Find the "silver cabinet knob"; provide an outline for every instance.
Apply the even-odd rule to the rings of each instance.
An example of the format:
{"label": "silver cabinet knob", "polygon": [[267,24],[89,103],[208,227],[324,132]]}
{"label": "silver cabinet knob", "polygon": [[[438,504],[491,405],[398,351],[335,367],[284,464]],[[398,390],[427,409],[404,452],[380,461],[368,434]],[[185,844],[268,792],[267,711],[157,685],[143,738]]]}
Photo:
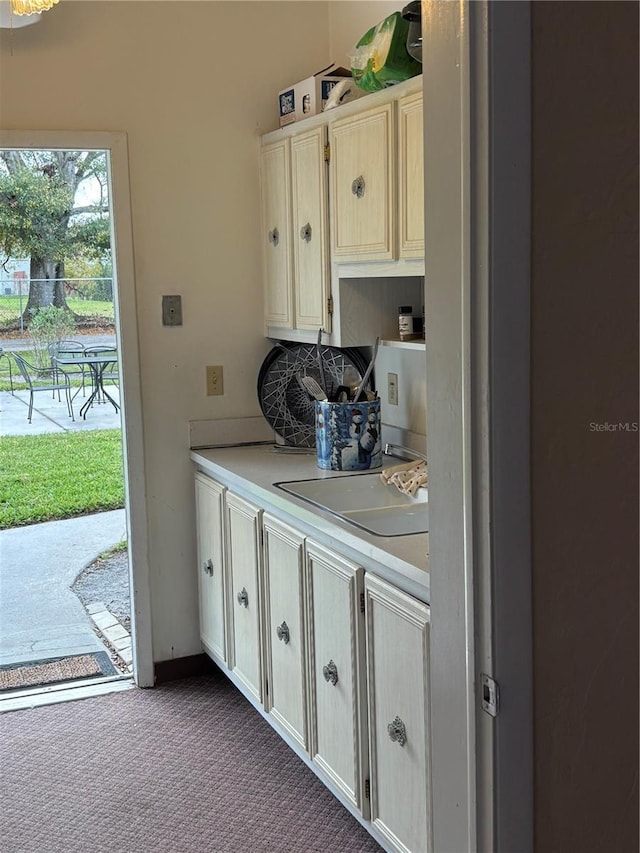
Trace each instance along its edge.
{"label": "silver cabinet knob", "polygon": [[237,599],[238,603],[246,608],[248,607],[249,597],[248,599],[248,594],[247,589],[243,587],[241,591],[237,593]]}
{"label": "silver cabinet knob", "polygon": [[404,746],[407,739],[405,726],[402,720],[397,715],[392,722],[387,725],[387,729],[390,740],[399,743],[400,746]]}
{"label": "silver cabinet knob", "polygon": [[312,230],[311,226],[308,221],[301,229],[300,236],[302,240],[308,243],[311,241],[312,235]]}
{"label": "silver cabinet knob", "polygon": [[279,232],[277,227],[268,232],[268,240],[271,245],[275,247],[279,244]]}
{"label": "silver cabinet knob", "polygon": [[333,660],[330,660],[328,664],[323,667],[323,676],[325,680],[335,686],[338,681],[338,674],[337,667]]}
{"label": "silver cabinet knob", "polygon": [[204,563],[203,564],[203,569],[204,573],[209,575],[212,576],[214,568],[213,565],[211,558],[210,558]]}
{"label": "silver cabinet knob", "polygon": [[351,187],[352,193],[358,198],[363,198],[365,191],[365,181],[362,175],[355,179],[352,183]]}
{"label": "silver cabinet knob", "polygon": [[290,640],[290,631],[285,620],[281,625],[277,627],[276,632],[279,640],[283,641],[286,644],[288,644]]}

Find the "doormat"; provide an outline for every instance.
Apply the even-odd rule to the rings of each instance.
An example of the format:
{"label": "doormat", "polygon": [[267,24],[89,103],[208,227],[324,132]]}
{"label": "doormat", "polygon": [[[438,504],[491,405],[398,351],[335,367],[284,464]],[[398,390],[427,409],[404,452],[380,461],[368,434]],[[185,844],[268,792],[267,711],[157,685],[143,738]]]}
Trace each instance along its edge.
{"label": "doormat", "polygon": [[92,677],[107,676],[119,674],[111,662],[107,652],[100,651],[83,655],[51,659],[0,666],[0,690],[6,690],[33,687]]}

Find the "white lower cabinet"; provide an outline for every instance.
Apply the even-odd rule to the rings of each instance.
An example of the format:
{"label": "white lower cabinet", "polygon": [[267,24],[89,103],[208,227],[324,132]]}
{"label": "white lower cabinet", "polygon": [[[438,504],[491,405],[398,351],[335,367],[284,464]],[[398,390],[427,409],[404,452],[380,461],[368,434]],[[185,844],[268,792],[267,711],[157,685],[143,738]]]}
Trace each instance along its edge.
{"label": "white lower cabinet", "polygon": [[198,572],[200,630],[201,640],[206,651],[219,662],[227,664],[226,626],[224,541],[223,532],[223,501],[225,489],[210,478],[197,473],[195,478],[196,500]]}
{"label": "white lower cabinet", "polygon": [[265,708],[277,724],[306,752],[307,747],[306,658],[304,573],[304,537],[288,526],[279,522],[265,514],[263,518],[265,613],[265,655],[267,686]]}
{"label": "white lower cabinet", "polygon": [[425,853],[432,850],[430,813],[428,668],[429,654],[429,607],[376,577],[367,574],[365,581],[369,717],[369,734],[371,770],[371,820],[395,850],[405,853]]}
{"label": "white lower cabinet", "polygon": [[262,511],[242,498],[228,492],[225,497],[228,571],[229,582],[228,611],[230,631],[230,650],[229,661],[230,669],[258,702],[263,702],[262,625],[262,592],[261,585],[262,567],[261,522]]}
{"label": "white lower cabinet", "polygon": [[199,472],[196,476],[196,495],[201,635],[205,651],[228,670],[234,682],[363,823],[386,850],[401,853],[432,853],[429,736],[429,607],[330,549],[313,541],[299,531]]}
{"label": "white lower cabinet", "polygon": [[368,817],[368,801],[364,795],[366,767],[366,720],[363,715],[364,707],[360,700],[364,695],[364,610],[362,598],[362,568],[307,540],[306,551],[309,611],[309,687],[311,723],[310,754],[313,762],[326,774],[352,805]]}

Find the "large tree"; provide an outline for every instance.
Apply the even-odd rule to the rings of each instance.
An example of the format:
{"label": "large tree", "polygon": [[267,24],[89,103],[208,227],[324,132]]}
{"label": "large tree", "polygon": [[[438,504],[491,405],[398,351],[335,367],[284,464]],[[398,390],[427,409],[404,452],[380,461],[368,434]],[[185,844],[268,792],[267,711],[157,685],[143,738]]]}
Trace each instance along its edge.
{"label": "large tree", "polygon": [[[68,310],[64,288],[65,260],[82,255],[95,255],[109,250],[110,237],[108,200],[106,190],[106,157],[103,151],[28,151],[0,150],[0,248],[6,259],[17,255],[30,256],[30,271],[31,285],[23,317],[27,322],[35,309],[52,305]],[[96,179],[99,191],[93,194],[90,203],[76,204],[81,186],[91,178]]]}

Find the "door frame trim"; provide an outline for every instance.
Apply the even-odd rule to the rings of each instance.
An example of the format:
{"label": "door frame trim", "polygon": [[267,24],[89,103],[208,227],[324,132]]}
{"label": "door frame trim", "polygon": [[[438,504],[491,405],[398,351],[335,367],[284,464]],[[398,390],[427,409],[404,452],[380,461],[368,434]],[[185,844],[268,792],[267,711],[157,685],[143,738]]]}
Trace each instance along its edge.
{"label": "door frame trim", "polygon": [[[423,0],[423,72],[425,131],[425,260],[427,343],[427,445],[430,485],[431,662],[433,850],[529,851],[533,848],[533,769],[531,631],[529,418],[530,136],[530,3],[450,2]],[[497,718],[490,717],[481,709],[480,673],[487,673],[499,682],[504,702]]]}
{"label": "door frame trim", "polygon": [[122,435],[125,466],[126,513],[129,544],[130,583],[132,602],[132,625],[134,678],[138,687],[154,686],[154,676],[151,622],[151,609],[143,423],[134,266],[134,257],[130,195],[127,134],[123,132],[90,131],[0,130],[0,148],[19,149],[105,150],[109,152],[109,166],[111,189],[112,236],[114,241],[114,309],[117,317],[121,364],[121,396],[125,413]]}

